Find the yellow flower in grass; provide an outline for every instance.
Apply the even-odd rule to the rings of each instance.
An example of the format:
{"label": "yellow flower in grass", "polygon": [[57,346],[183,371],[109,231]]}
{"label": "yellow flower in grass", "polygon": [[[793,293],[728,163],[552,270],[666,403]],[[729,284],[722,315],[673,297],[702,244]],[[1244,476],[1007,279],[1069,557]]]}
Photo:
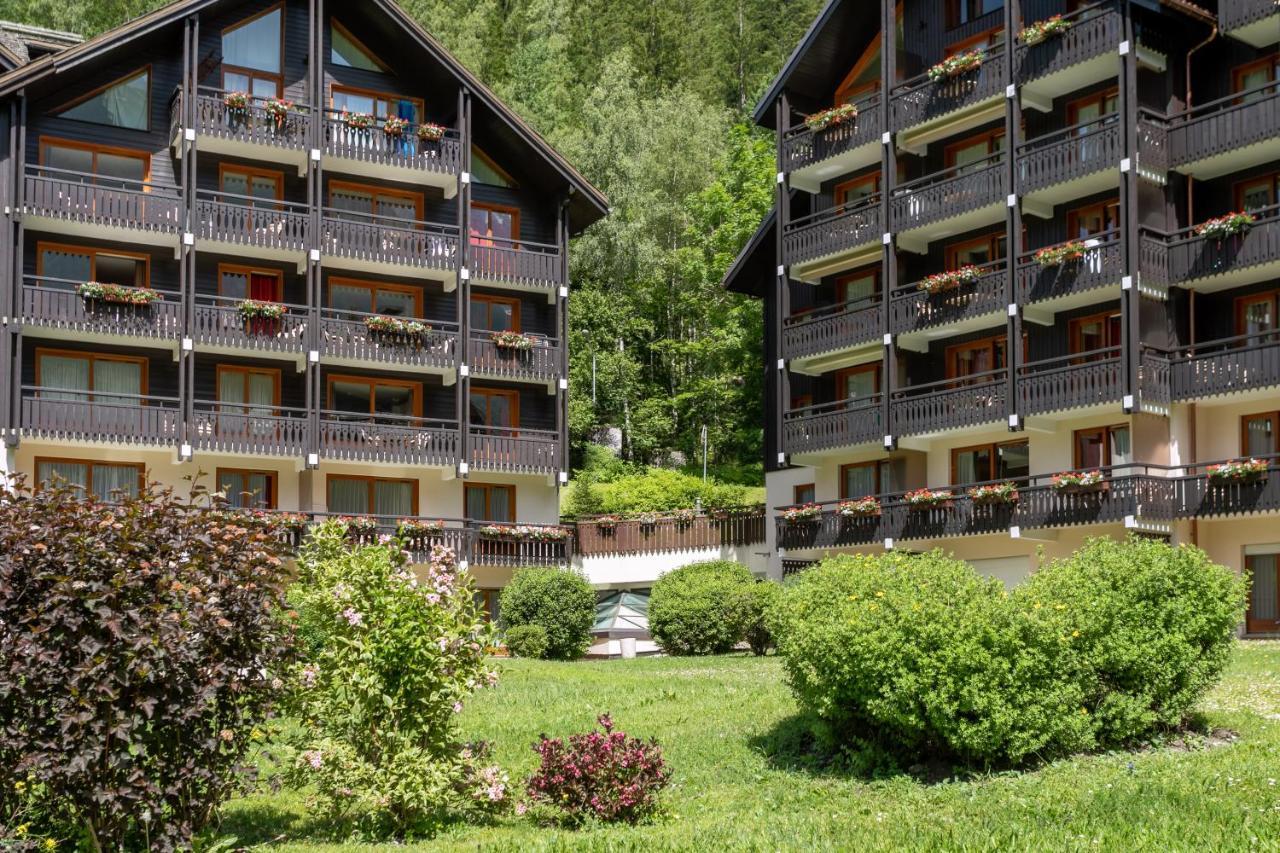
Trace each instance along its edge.
{"label": "yellow flower in grass", "polygon": [[51,838],[47,838],[44,843],[45,850],[54,850],[57,846],[57,842]]}
{"label": "yellow flower in grass", "polygon": [[26,837],[29,829],[29,824],[23,823],[15,827],[15,834],[20,839]]}
{"label": "yellow flower in grass", "polygon": [[1080,635],[1080,631],[1075,629],[1072,633],[1072,637],[1077,639]]}
{"label": "yellow flower in grass", "polygon": [[876,596],[879,598],[883,598],[885,594],[883,590],[881,590],[876,592]]}

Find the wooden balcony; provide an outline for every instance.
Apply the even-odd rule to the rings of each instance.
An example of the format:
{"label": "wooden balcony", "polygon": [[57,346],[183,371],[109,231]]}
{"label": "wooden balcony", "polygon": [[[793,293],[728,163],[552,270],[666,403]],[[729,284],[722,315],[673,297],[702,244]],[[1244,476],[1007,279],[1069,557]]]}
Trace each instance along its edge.
{"label": "wooden balcony", "polygon": [[576,523],[577,553],[586,556],[625,554],[654,554],[713,548],[730,548],[764,543],[765,539],[765,514],[762,508],[745,507],[731,510],[715,510],[710,515],[700,514],[687,521],[669,517],[660,517],[651,523],[635,519],[618,521],[610,527],[600,525],[594,517],[579,518]]}
{"label": "wooden balcony", "polygon": [[78,238],[92,238],[153,245],[176,245],[183,220],[181,192],[178,187],[99,176],[89,173],[27,165],[23,193],[23,218],[27,229],[74,235]]}
{"label": "wooden balcony", "polygon": [[896,436],[930,434],[1006,422],[1008,414],[1008,374],[1006,369],[998,369],[959,378],[895,389],[890,402],[892,434]]}
{"label": "wooden balcony", "polygon": [[880,200],[878,193],[857,204],[836,206],[787,222],[783,236],[783,263],[791,268],[791,277],[816,284],[822,277],[850,268],[863,261],[873,252],[878,252],[882,239]]}
{"label": "wooden balcony", "polygon": [[881,395],[876,394],[868,397],[815,405],[791,410],[785,414],[783,425],[783,448],[785,453],[795,456],[852,447],[857,445],[873,443],[879,445],[886,434],[882,421]]}
{"label": "wooden balcony", "polygon": [[1280,387],[1280,333],[1269,331],[1204,342],[1199,342],[1170,355],[1172,395],[1174,400],[1194,400]]}
{"label": "wooden balcony", "polygon": [[287,353],[300,359],[304,358],[309,347],[308,340],[309,310],[303,305],[281,305],[285,313],[280,318],[246,317],[241,312],[242,300],[218,296],[198,295],[193,310],[193,317],[190,335],[197,348],[207,351],[226,352],[246,351],[266,353]]}
{"label": "wooden balcony", "polygon": [[180,441],[180,407],[177,398],[97,392],[78,392],[62,389],[22,386],[20,425],[23,435],[52,440],[82,443],[141,446],[174,446]]}
{"label": "wooden balcony", "polygon": [[1273,0],[1221,0],[1218,4],[1219,25],[1223,33],[1247,43],[1256,48],[1263,48],[1280,40],[1280,9]]}
{"label": "wooden balcony", "polygon": [[447,282],[451,288],[455,279],[458,248],[458,229],[454,226],[417,221],[412,221],[326,208],[323,213],[322,257],[326,266],[399,275],[416,275]]}
{"label": "wooden balcony", "polygon": [[923,282],[913,282],[896,289],[891,298],[890,307],[890,331],[895,334],[904,335],[943,325],[977,326],[990,325],[990,316],[1005,313],[1007,304],[1006,286],[1009,274],[1009,264],[1003,259],[979,266],[977,281],[930,293],[920,288]]}
{"label": "wooden balcony", "polygon": [[305,457],[311,448],[311,421],[307,410],[273,406],[259,406],[196,400],[194,404],[194,416],[189,426],[189,441],[195,450],[236,456]]}
{"label": "wooden balcony", "polygon": [[1177,481],[1178,495],[1178,515],[1185,518],[1218,518],[1280,511],[1280,457],[1265,456],[1260,459],[1268,463],[1268,472],[1260,478],[1237,482],[1223,482],[1210,479],[1208,475],[1210,466],[1217,463],[1206,463],[1188,467]]}
{"label": "wooden balcony", "polygon": [[560,377],[562,354],[558,339],[537,335],[529,335],[535,343],[528,351],[501,347],[496,344],[491,334],[486,332],[473,332],[470,342],[469,355],[470,368],[473,375],[501,380],[545,383],[549,386],[555,385]]}
{"label": "wooden balcony", "polygon": [[470,249],[470,273],[473,284],[510,289],[547,292],[552,298],[558,286],[565,282],[562,254],[558,246],[524,240],[515,241],[498,238],[472,238]]}
{"label": "wooden balcony", "polygon": [[823,182],[879,162],[882,130],[879,92],[856,102],[858,114],[854,120],[839,124],[820,131],[812,131],[803,123],[791,129],[783,138],[782,147],[783,168],[789,175],[791,186],[813,193],[818,192]]}
{"label": "wooden balcony", "polygon": [[422,334],[399,333],[373,330],[365,322],[379,315],[326,308],[319,312],[321,359],[327,363],[354,365],[388,365],[405,368],[451,371],[456,367],[458,330],[455,323],[423,320],[418,321],[429,328]]}
{"label": "wooden balcony", "polygon": [[1018,259],[1016,277],[1016,296],[1019,304],[1027,305],[1043,302],[1058,302],[1057,310],[1084,304],[1098,297],[1092,292],[1105,287],[1118,288],[1124,275],[1124,255],[1119,231],[1108,231],[1085,240],[1085,255],[1077,261],[1054,266],[1042,267],[1035,259],[1035,251],[1025,253]]}
{"label": "wooden balcony", "polygon": [[1221,239],[1197,236],[1195,225],[1169,234],[1145,228],[1140,252],[1143,274],[1172,285],[1192,286],[1201,292],[1212,292],[1265,280],[1280,274],[1280,204],[1251,211],[1256,221],[1245,233]]}
{"label": "wooden balcony", "polygon": [[417,125],[410,125],[399,136],[386,133],[383,121],[368,129],[350,128],[340,111],[324,110],[322,117],[323,151],[326,169],[368,177],[424,184],[440,188],[447,199],[455,196],[462,159],[461,135],[455,130],[447,129],[443,138],[435,142],[419,138]]}
{"label": "wooden balcony", "polygon": [[237,194],[199,190],[196,199],[196,222],[192,225],[197,239],[204,249],[240,256],[299,262],[303,261],[309,240],[310,213],[306,205],[281,201],[273,202]]}
{"label": "wooden balcony", "polygon": [[784,321],[782,340],[782,353],[784,358],[790,360],[822,355],[879,341],[883,335],[882,303],[878,296],[870,299],[861,299],[837,305],[820,307],[796,313]]}
{"label": "wooden balcony", "polygon": [[[1276,160],[1275,142],[1280,135],[1280,81],[1272,81],[1259,87],[1210,102],[1194,106],[1191,110],[1169,116],[1164,122],[1169,154],[1169,166],[1199,180],[1210,179]],[[1276,29],[1280,33],[1280,20]]]}
{"label": "wooden balcony", "polygon": [[927,71],[893,87],[891,94],[891,112],[892,130],[906,136],[898,142],[903,147],[909,149],[935,135],[956,133],[989,120],[1002,108],[1008,81],[1006,70],[1004,42],[986,50],[982,65],[975,70],[936,82],[929,79]]}
{"label": "wooden balcony", "polygon": [[[194,100],[196,145],[200,152],[288,163],[298,168],[305,168],[306,154],[310,139],[313,116],[309,106],[295,103],[287,113],[278,117],[266,110],[266,99],[250,96],[247,108],[232,108],[226,104],[228,92],[210,87],[200,87]],[[170,141],[178,157],[182,156],[181,134],[183,129],[183,93],[179,90],[171,101],[170,116]]]}
{"label": "wooden balcony", "polygon": [[319,421],[319,444],[321,458],[331,461],[357,461],[396,465],[418,465],[451,468],[455,466],[459,457],[459,432],[456,422],[385,414],[369,415],[358,413],[322,410]]}
{"label": "wooden balcony", "polygon": [[1018,379],[1019,412],[1024,415],[1044,414],[1101,405],[1120,403],[1124,394],[1123,375],[1123,350],[1119,345],[1082,353],[1031,362],[1020,367]]}
{"label": "wooden balcony", "polygon": [[472,471],[492,471],[554,475],[562,469],[559,434],[555,431],[478,426],[472,426],[470,436],[470,467]]}
{"label": "wooden balcony", "polygon": [[1052,218],[1055,206],[1117,186],[1119,182],[1119,163],[1123,156],[1120,126],[1117,116],[1112,115],[1099,120],[1081,123],[1037,137],[1018,147],[1018,175],[1024,210],[1041,218]]}
{"label": "wooden balcony", "polygon": [[[358,532],[350,530],[347,538],[355,545],[376,545],[385,537],[397,535],[402,521],[412,520],[444,525],[442,529],[436,532],[404,536],[403,541],[414,563],[428,563],[435,547],[450,548],[459,561],[474,565],[505,567],[544,566],[567,566],[574,549],[574,538],[572,533],[561,539],[520,538],[504,536],[497,537],[481,534],[481,529],[492,525],[488,522],[472,520],[427,518],[405,519],[393,516],[360,516],[373,523],[371,530]],[[348,518],[338,513],[311,513],[308,519],[316,524],[332,518]],[[519,525],[519,529],[529,531],[550,526],[544,525]],[[297,533],[293,544],[295,548],[301,541],[301,533]],[[501,524],[505,528],[516,528],[515,524]]]}
{"label": "wooden balcony", "polygon": [[572,535],[565,539],[553,540],[532,538],[528,539],[514,539],[503,536],[492,536],[482,533],[483,528],[491,526],[483,522],[470,521],[471,535],[469,561],[476,565],[519,568],[529,566],[565,566],[569,564],[574,547]]}
{"label": "wooden balcony", "polygon": [[899,247],[923,254],[929,242],[941,236],[966,231],[1002,220],[1006,207],[1006,163],[1004,154],[1000,153],[971,164],[950,167],[906,183],[895,189],[891,201],[891,216]]}
{"label": "wooden balcony", "polygon": [[161,342],[174,346],[182,331],[182,307],[181,294],[170,291],[156,291],[163,299],[144,305],[132,305],[85,299],[75,291],[82,282],[47,277],[25,276],[18,315],[23,324],[48,331],[52,336],[79,340],[121,338]]}
{"label": "wooden balcony", "polygon": [[[1071,27],[1061,34],[1049,36],[1039,43],[1030,45],[1019,42],[1016,48],[1015,65],[1018,82],[1023,85],[1022,96],[1025,104],[1046,112],[1051,110],[1054,98],[1117,75],[1116,50],[1123,37],[1123,20],[1115,0],[1103,0],[1062,15]],[[1023,24],[1031,24],[1039,22],[1028,18]]]}
{"label": "wooden balcony", "polygon": [[1020,495],[1015,520],[1019,527],[1033,529],[1099,524],[1122,524],[1131,529],[1164,529],[1175,517],[1177,484],[1175,480],[1166,476],[1164,471],[1153,466],[1129,465],[1100,469],[1106,478],[1102,488],[1080,492],[1054,487],[1051,476],[1046,475],[1032,478],[1026,486],[1019,489]]}

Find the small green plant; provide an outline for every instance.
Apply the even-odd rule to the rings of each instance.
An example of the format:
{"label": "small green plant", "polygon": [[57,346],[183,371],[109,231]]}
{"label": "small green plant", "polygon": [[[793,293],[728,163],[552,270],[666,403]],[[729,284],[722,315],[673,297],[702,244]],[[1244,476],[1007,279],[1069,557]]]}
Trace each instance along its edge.
{"label": "small green plant", "polygon": [[503,636],[504,644],[513,657],[537,659],[545,657],[548,649],[548,638],[546,630],[540,625],[529,624],[512,627],[506,630]]}
{"label": "small green plant", "polygon": [[583,575],[572,570],[550,567],[530,567],[518,570],[501,594],[501,621],[506,632],[520,626],[537,625],[545,631],[547,640],[546,657],[569,660],[581,657],[589,646],[595,615],[596,593]]}
{"label": "small green plant", "polygon": [[744,637],[754,655],[764,656],[773,644],[773,637],[769,627],[772,609],[776,606],[782,595],[781,585],[771,581],[766,580],[756,582],[751,588],[745,600],[744,624],[745,628]]}
{"label": "small green plant", "polygon": [[669,655],[708,655],[728,652],[744,638],[750,613],[750,597],[756,581],[746,566],[730,561],[707,561],[682,566],[660,577],[652,587],[649,610],[650,630],[655,640]]}

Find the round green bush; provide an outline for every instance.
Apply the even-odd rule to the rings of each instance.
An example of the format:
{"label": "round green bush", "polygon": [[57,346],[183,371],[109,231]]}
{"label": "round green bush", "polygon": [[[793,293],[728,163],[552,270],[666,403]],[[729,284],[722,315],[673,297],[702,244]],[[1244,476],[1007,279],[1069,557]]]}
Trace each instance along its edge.
{"label": "round green bush", "polygon": [[505,632],[504,639],[504,644],[513,657],[536,659],[541,658],[547,653],[548,641],[547,632],[542,626],[533,624],[512,627]]}
{"label": "round green bush", "polygon": [[518,570],[509,584],[502,590],[500,602],[501,621],[505,630],[528,625],[539,625],[546,633],[545,657],[556,659],[575,659],[581,657],[589,646],[595,615],[596,593],[584,576],[572,570],[549,567],[531,567]]}
{"label": "round green bush", "polygon": [[769,620],[772,608],[776,606],[782,595],[782,585],[769,581],[761,581],[754,584],[745,600],[744,629],[744,638],[755,655],[763,657],[774,643],[772,633],[769,628]]}
{"label": "round green bush", "polygon": [[652,587],[649,605],[649,620],[651,634],[664,651],[673,655],[707,655],[727,652],[745,637],[748,602],[755,580],[748,568],[731,561],[709,561],[686,565],[661,576]]}

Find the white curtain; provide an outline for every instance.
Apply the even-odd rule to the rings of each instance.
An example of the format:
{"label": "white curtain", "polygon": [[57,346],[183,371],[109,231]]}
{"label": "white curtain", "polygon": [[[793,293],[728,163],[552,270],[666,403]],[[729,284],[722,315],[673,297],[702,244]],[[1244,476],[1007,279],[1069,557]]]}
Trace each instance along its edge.
{"label": "white curtain", "polygon": [[97,360],[94,365],[94,392],[103,392],[94,399],[103,403],[120,406],[138,406],[142,403],[135,395],[141,394],[141,373],[142,365],[136,362]]}
{"label": "white curtain", "polygon": [[957,479],[959,483],[972,483],[987,479],[985,470],[980,478],[977,473],[976,453],[972,452],[957,453],[956,460],[956,467]]}
{"label": "white curtain", "polygon": [[1269,455],[1276,452],[1276,445],[1275,438],[1272,434],[1272,418],[1263,418],[1246,421],[1246,436],[1247,442],[1246,453],[1251,456]]}
{"label": "white curtain", "polygon": [[329,482],[328,511],[332,513],[347,514],[365,514],[369,512],[368,501],[368,487],[366,481],[331,478]]}
{"label": "white curtain", "polygon": [[224,33],[222,39],[222,60],[224,64],[274,73],[281,73],[281,13],[278,9]]}
{"label": "white curtain", "polygon": [[92,277],[92,265],[90,256],[86,254],[74,253],[46,249],[42,253],[42,275],[49,278],[66,280],[67,284],[55,284],[53,285],[69,289],[80,283],[88,282]]}
{"label": "white curtain", "polygon": [[375,482],[374,487],[375,510],[374,514],[382,516],[407,517],[413,515],[411,484],[395,482]]}
{"label": "white curtain", "polygon": [[1130,433],[1128,428],[1110,430],[1111,444],[1111,458],[1113,466],[1131,464],[1132,460]]}
{"label": "white curtain", "polygon": [[149,125],[149,72],[144,72],[116,84],[90,99],[63,112],[64,117],[100,124],[138,130],[147,130]]}
{"label": "white curtain", "polygon": [[1255,620],[1278,620],[1280,616],[1277,612],[1277,562],[1280,558],[1276,555],[1260,555],[1250,557],[1249,562],[1252,568],[1251,615]]}
{"label": "white curtain", "polygon": [[[90,363],[88,359],[44,354],[39,357],[40,382],[43,387],[50,388],[86,391],[89,389]],[[48,399],[61,400],[87,400],[87,395],[74,393],[58,393],[44,392],[40,395]]]}
{"label": "white curtain", "polygon": [[93,469],[93,492],[96,497],[103,500],[121,497],[133,497],[137,495],[139,478],[138,469],[132,466],[128,466],[105,464],[94,464]]}
{"label": "white curtain", "polygon": [[875,494],[874,468],[870,466],[858,466],[845,469],[844,475],[845,479],[845,495],[851,499],[855,499]]}
{"label": "white curtain", "polygon": [[67,483],[87,489],[89,473],[87,464],[61,461],[41,461],[37,468],[37,480],[41,486],[53,486],[55,480],[59,479]]}

